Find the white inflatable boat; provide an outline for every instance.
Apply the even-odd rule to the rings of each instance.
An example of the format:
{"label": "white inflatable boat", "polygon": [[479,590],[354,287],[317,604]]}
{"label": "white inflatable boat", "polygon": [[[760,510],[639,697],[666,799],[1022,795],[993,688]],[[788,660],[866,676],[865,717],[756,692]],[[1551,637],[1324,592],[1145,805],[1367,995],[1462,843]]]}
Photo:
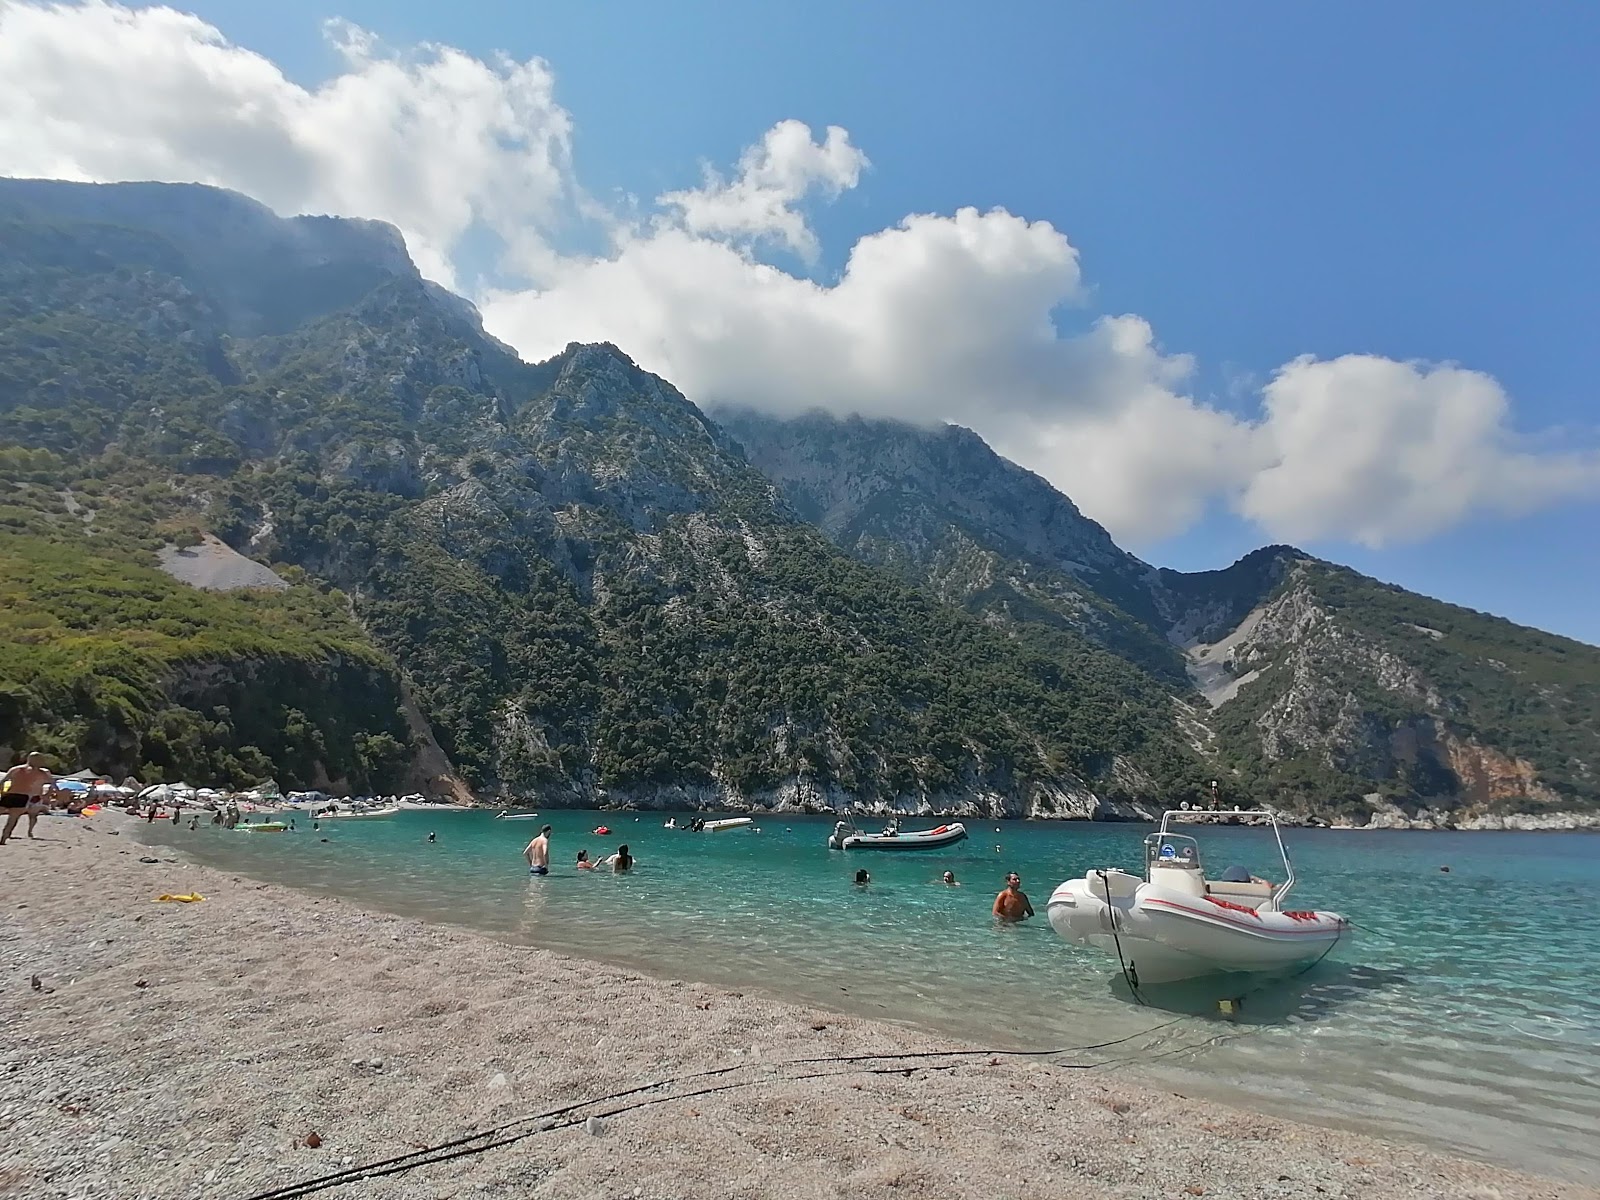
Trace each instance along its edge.
{"label": "white inflatable boat", "polygon": [[828,841],[830,849],[913,850],[936,848],[953,844],[966,838],[968,832],[961,823],[944,824],[932,830],[901,832],[895,822],[878,834],[868,834],[853,830],[849,824],[841,821],[837,823]]}
{"label": "white inflatable boat", "polygon": [[702,822],[701,831],[706,832],[711,832],[748,826],[753,825],[753,818],[747,817],[736,817]]}
{"label": "white inflatable boat", "polygon": [[[1350,923],[1338,913],[1284,909],[1283,902],[1295,881],[1276,818],[1268,811],[1167,811],[1159,830],[1145,838],[1146,866],[1144,878],[1115,868],[1101,868],[1061,884],[1048,899],[1047,914],[1052,928],[1068,941],[1091,945],[1114,955],[1131,984],[1171,982],[1219,972],[1267,972],[1287,969],[1319,959],[1350,934]],[[1286,873],[1279,885],[1230,868],[1220,879],[1207,879],[1195,838],[1170,831],[1175,820],[1229,817],[1264,818],[1273,831]]]}

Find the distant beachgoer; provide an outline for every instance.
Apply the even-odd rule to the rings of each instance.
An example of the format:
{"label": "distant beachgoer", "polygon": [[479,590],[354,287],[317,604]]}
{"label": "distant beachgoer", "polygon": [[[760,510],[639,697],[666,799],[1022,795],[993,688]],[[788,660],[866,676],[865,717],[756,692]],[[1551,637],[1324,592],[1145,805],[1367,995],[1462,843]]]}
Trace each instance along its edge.
{"label": "distant beachgoer", "polygon": [[436,832],[430,831],[426,840],[430,843],[436,843]]}
{"label": "distant beachgoer", "polygon": [[865,868],[857,870],[854,880],[854,885],[863,887],[870,884],[871,880],[869,872]]}
{"label": "distant beachgoer", "polygon": [[214,811],[211,824],[216,825],[221,825],[224,820],[223,812],[219,809]]}
{"label": "distant beachgoer", "polygon": [[960,885],[952,871],[947,870],[943,873],[942,881],[946,886],[958,887]]}
{"label": "distant beachgoer", "polygon": [[619,846],[618,852],[610,858],[613,873],[624,873],[630,870],[634,864],[634,860],[629,852],[628,846],[624,844]]}
{"label": "distant beachgoer", "polygon": [[296,823],[295,818],[291,817],[289,821],[289,831],[296,831]]}
{"label": "distant beachgoer", "polygon": [[994,916],[1007,923],[1018,923],[1035,915],[1028,897],[1021,889],[1020,876],[1014,872],[1007,876],[1005,888],[1000,891],[995,900],[992,911]]}
{"label": "distant beachgoer", "polygon": [[588,859],[587,850],[578,850],[576,858],[576,869],[581,870],[595,870],[596,864]]}
{"label": "distant beachgoer", "polygon": [[181,821],[181,809],[175,806],[171,816],[171,824],[178,825]]}
{"label": "distant beachgoer", "polygon": [[191,819],[189,827],[189,831],[197,831],[199,823],[198,815],[194,815]]}
{"label": "distant beachgoer", "polygon": [[42,754],[35,752],[27,755],[24,761],[8,769],[0,786],[0,809],[5,815],[5,823],[0,835],[0,846],[9,840],[16,826],[25,814],[28,818],[27,837],[35,838],[34,829],[46,789],[53,786],[54,777],[44,764],[46,760]]}
{"label": "distant beachgoer", "polygon": [[523,853],[529,865],[531,875],[542,876],[548,874],[549,864],[549,838],[553,827],[547,824],[541,827],[539,834],[529,842]]}

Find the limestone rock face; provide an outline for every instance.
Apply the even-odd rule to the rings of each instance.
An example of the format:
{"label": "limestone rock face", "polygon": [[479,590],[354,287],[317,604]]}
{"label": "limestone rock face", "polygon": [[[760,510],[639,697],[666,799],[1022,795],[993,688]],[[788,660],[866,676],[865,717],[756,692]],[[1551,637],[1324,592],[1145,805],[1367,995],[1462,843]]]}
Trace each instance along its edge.
{"label": "limestone rock face", "polygon": [[[1559,827],[1600,809],[1600,651],[1393,588],[1285,546],[1266,547],[1217,572],[1162,571],[1129,554],[1050,483],[999,456],[970,430],[813,415],[787,421],[725,408],[709,414],[615,346],[573,344],[545,363],[527,363],[486,333],[473,306],[421,277],[391,226],[333,217],[281,217],[243,196],[194,185],[96,185],[0,179],[0,278],[14,318],[0,343],[0,485],[14,507],[0,538],[89,539],[152,570],[154,546],[199,530],[228,553],[168,550],[169,570],[217,559],[217,579],[286,582],[320,596],[350,620],[362,663],[327,675],[304,663],[262,678],[293,689],[326,677],[391,709],[381,738],[342,703],[318,716],[376,763],[406,755],[408,778],[545,803],[715,806],[933,815],[1146,819],[1217,784],[1226,799],[1348,825]],[[238,697],[197,687],[197,701],[233,708]],[[175,638],[183,623],[163,614],[149,619]],[[210,718],[174,731],[193,742]]]}
{"label": "limestone rock face", "polygon": [[[1221,786],[1239,802],[1268,802],[1311,818],[1430,826],[1499,819],[1497,814],[1570,813],[1600,804],[1600,654],[1589,647],[1403,592],[1283,546],[1266,547],[1219,571],[1187,573],[1155,569],[1117,548],[1107,533],[1046,482],[1000,458],[968,430],[809,414],[793,420],[719,409],[716,415],[794,508],[858,558],[885,566],[1014,635],[1046,644],[1066,628],[1136,664],[1172,693],[1174,722]],[[1383,804],[1374,810],[1364,798],[1376,784]]]}

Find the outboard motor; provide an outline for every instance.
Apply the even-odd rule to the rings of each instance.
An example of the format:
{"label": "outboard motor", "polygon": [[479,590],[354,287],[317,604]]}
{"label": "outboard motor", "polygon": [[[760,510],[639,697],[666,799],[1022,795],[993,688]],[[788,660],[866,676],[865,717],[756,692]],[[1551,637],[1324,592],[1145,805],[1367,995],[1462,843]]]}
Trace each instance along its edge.
{"label": "outboard motor", "polygon": [[844,841],[850,831],[846,822],[838,821],[828,840],[828,846],[830,850],[842,850],[844,846]]}

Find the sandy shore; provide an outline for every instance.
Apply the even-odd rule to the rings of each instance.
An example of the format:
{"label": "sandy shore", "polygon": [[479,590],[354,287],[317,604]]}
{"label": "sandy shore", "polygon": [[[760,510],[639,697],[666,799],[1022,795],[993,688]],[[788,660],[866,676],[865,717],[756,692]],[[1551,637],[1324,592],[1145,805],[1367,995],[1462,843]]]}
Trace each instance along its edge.
{"label": "sandy shore", "polygon": [[[31,1197],[244,1197],[563,1108],[570,1112],[509,1127],[512,1144],[319,1193],[336,1197],[888,1197],[1415,1197],[1596,1199],[1600,1194],[1349,1133],[1294,1124],[1140,1087],[1115,1073],[1015,1058],[967,1057],[800,1063],[835,1056],[951,1050],[954,1044],[871,1022],[687,983],[661,980],[309,896],[198,866],[138,844],[120,817],[41,822],[42,840],[0,848],[6,919],[0,934],[0,1004],[6,1035],[0,1055],[0,1194]],[[720,1072],[584,1107],[580,1103],[695,1072]],[[153,903],[160,893],[204,893],[202,904]],[[605,1118],[597,1132],[584,1119],[643,1103]]]}

